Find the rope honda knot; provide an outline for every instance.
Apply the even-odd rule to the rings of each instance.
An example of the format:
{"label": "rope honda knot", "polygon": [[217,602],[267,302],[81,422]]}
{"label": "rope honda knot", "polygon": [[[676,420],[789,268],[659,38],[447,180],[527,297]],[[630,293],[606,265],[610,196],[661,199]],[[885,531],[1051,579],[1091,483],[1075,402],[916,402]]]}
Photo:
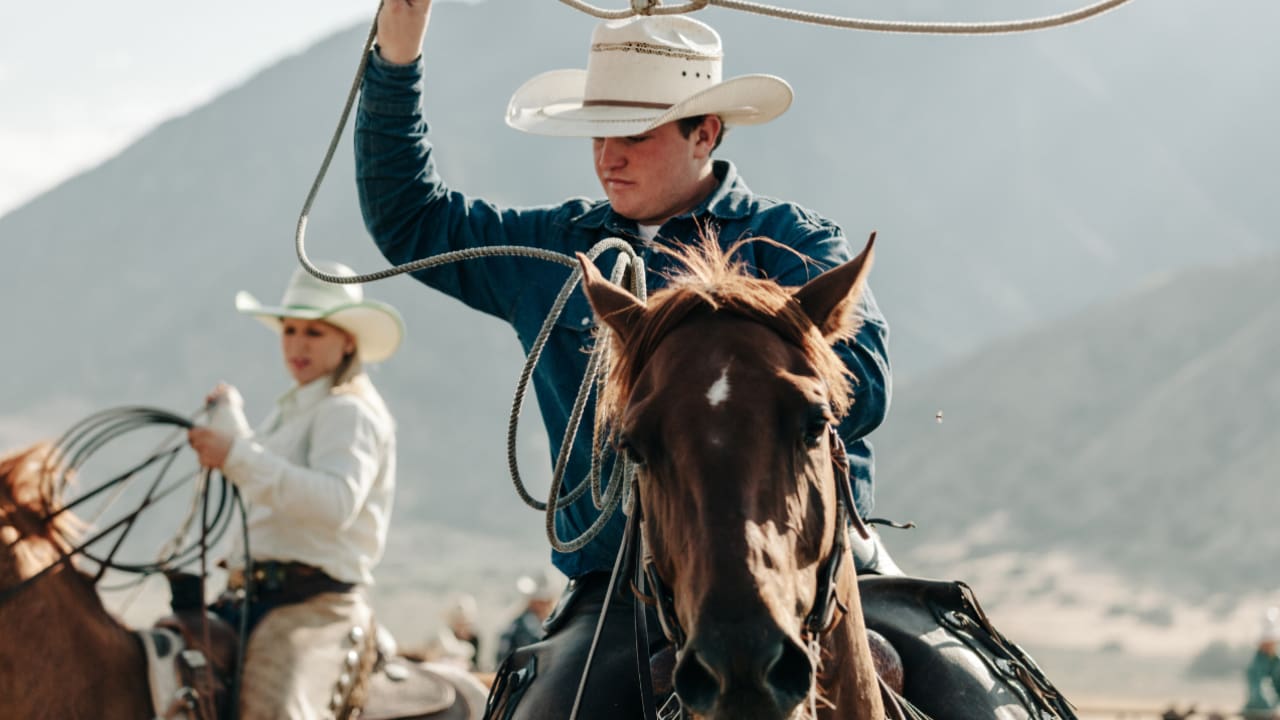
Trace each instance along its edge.
{"label": "rope honda knot", "polygon": [[638,15],[649,15],[661,5],[661,0],[631,0],[631,7],[633,12]]}

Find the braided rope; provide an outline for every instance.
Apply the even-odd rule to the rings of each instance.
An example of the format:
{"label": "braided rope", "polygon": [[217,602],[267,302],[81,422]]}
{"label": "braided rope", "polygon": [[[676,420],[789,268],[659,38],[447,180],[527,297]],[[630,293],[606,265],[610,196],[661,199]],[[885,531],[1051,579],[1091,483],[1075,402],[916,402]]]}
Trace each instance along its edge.
{"label": "braided rope", "polygon": [[920,34],[980,35],[1028,32],[1073,24],[1104,13],[1130,1],[1128,0],[1103,0],[1079,9],[1054,15],[1015,21],[991,22],[928,22],[888,21],[845,17],[831,14],[797,10],[744,0],[695,0],[676,6],[661,6],[661,0],[632,0],[630,9],[608,10],[594,6],[582,0],[559,0],[564,4],[600,19],[621,19],[637,15],[681,14],[695,11],[711,5],[782,19],[840,28],[876,32]]}

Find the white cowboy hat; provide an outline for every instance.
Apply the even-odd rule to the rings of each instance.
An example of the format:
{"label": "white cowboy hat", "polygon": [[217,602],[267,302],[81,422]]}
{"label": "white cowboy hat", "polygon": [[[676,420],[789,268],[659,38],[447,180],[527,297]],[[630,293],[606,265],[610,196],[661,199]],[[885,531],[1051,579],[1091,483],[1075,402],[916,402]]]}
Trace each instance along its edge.
{"label": "white cowboy hat", "polygon": [[451,625],[472,625],[476,623],[478,618],[478,604],[474,596],[467,594],[460,594],[455,596],[446,610],[445,619]]}
{"label": "white cowboy hat", "polygon": [[[351,333],[355,340],[361,362],[375,363],[388,358],[396,351],[403,337],[403,322],[399,313],[389,304],[363,298],[362,285],[328,283],[315,278],[302,267],[294,272],[278,306],[265,306],[247,291],[237,292],[234,305],[239,312],[255,316],[268,327],[277,332],[282,329],[281,319],[285,317],[325,321]],[[336,262],[316,262],[316,266],[330,275],[351,276],[355,274],[351,268]]]}
{"label": "white cowboy hat", "polygon": [[1280,608],[1274,607],[1269,607],[1265,613],[1261,625],[1261,630],[1259,638],[1260,643],[1265,642],[1280,643]]}
{"label": "white cowboy hat", "polygon": [[516,585],[518,591],[527,598],[539,600],[554,601],[560,596],[560,585],[551,571],[546,568],[529,576],[523,576],[518,579]]}
{"label": "white cowboy hat", "polygon": [[620,137],[640,134],[673,120],[707,114],[719,115],[726,126],[766,123],[788,110],[794,94],[786,81],[772,75],[754,74],[722,80],[722,49],[719,35],[710,26],[684,15],[641,16],[598,24],[594,30],[586,69],[555,70],[536,76],[517,89],[509,103],[506,120],[510,127],[533,134],[585,137]]}

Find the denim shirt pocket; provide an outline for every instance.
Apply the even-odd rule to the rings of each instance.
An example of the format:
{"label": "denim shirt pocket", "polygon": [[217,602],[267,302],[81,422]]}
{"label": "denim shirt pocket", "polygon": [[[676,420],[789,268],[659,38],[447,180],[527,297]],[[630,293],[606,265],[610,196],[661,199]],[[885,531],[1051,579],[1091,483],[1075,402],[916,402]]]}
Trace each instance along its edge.
{"label": "denim shirt pocket", "polygon": [[[592,340],[597,319],[580,287],[570,295],[560,315],[556,318],[548,344],[557,345],[569,344],[586,352],[592,347]],[[515,327],[527,351],[545,323],[562,285],[535,282],[517,301],[512,322]]]}
{"label": "denim shirt pocket", "polygon": [[556,330],[565,336],[574,338],[578,347],[587,352],[593,347],[595,330],[597,324],[597,320],[583,291],[580,286],[569,297],[560,316],[556,320]]}

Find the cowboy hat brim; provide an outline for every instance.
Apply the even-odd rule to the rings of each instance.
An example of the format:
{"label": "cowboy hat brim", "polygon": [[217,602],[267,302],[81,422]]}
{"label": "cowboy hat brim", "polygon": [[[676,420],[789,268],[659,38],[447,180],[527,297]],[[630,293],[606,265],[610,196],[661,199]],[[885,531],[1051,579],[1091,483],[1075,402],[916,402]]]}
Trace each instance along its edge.
{"label": "cowboy hat brim", "polygon": [[726,126],[761,124],[776,118],[788,109],[793,99],[793,91],[785,81],[773,75],[755,74],[735,77],[707,88],[668,108],[598,105],[584,105],[587,71],[580,68],[546,72],[529,80],[514,93],[509,103],[506,122],[515,129],[534,134],[573,137],[622,137],[641,134],[661,125],[681,118],[709,114],[719,115]]}
{"label": "cowboy hat brim", "polygon": [[357,349],[362,362],[375,363],[389,358],[398,349],[403,337],[404,329],[402,317],[392,306],[373,300],[367,300],[327,309],[294,306],[284,307],[263,305],[250,293],[241,290],[235,297],[236,311],[253,316],[278,334],[282,327],[281,319],[287,317],[328,322],[349,332],[355,337]]}

